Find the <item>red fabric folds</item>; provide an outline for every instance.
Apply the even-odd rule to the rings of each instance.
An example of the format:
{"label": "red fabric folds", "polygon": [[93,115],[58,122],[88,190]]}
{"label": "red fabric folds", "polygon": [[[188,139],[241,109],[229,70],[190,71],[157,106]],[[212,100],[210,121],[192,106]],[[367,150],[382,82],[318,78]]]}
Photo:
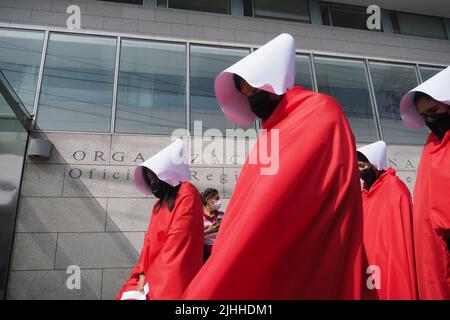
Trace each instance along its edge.
{"label": "red fabric folds", "polygon": [[[330,96],[305,90],[299,87],[295,87],[286,93],[264,126],[268,131],[261,134],[242,170],[224,216],[211,256],[189,286],[183,297],[187,299],[357,299],[361,297],[362,279],[362,213],[359,178],[357,166],[354,137],[347,120],[339,104]],[[262,175],[261,171],[265,166],[261,161],[251,164],[249,159],[255,156],[265,139],[270,142],[275,133],[279,130],[279,152],[278,171],[273,175]]]}
{"label": "red fabric folds", "polygon": [[373,289],[368,292],[368,297],[384,300],[399,299],[416,300],[418,295],[417,290],[414,253],[412,210],[413,210],[411,196],[405,184],[397,177],[394,169],[388,168],[376,181],[369,190],[362,189],[364,229],[363,233],[364,245],[367,257],[368,265],[373,265],[379,267],[380,288]]}
{"label": "red fabric folds", "polygon": [[416,265],[418,277],[419,299],[450,299],[450,256],[446,241],[450,236],[450,198],[449,194],[450,186],[450,131],[448,131],[441,142],[432,132],[430,134],[421,156],[414,193],[414,227],[416,251]]}
{"label": "red fabric folds", "polygon": [[153,208],[152,215],[139,261],[133,270],[129,279],[118,293],[115,299],[121,299],[124,292],[136,289],[140,272],[144,272],[146,281],[149,285],[149,292],[146,297],[151,300],[162,299],[179,299],[189,283],[203,264],[203,231],[202,202],[196,189],[188,182],[183,182],[179,190],[172,213],[164,205],[158,212]]}

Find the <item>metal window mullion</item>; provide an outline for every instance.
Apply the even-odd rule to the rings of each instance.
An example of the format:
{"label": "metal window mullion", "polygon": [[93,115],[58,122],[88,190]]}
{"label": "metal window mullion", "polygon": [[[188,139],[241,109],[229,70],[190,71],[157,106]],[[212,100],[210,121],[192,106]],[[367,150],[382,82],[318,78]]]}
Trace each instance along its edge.
{"label": "metal window mullion", "polygon": [[186,101],[185,99],[186,105],[186,128],[188,135],[192,135],[191,130],[190,117],[191,119],[190,106],[190,43],[191,42],[187,41],[186,46],[186,79],[185,86],[186,84],[185,91],[185,95]]}
{"label": "metal window mullion", "polygon": [[368,82],[369,90],[369,94],[371,102],[372,107],[373,115],[375,122],[378,135],[379,140],[384,140],[383,134],[381,126],[381,123],[378,111],[378,105],[376,99],[375,90],[373,86],[373,83],[371,75],[369,61],[368,59],[364,59],[364,63],[366,71],[366,78]]}
{"label": "metal window mullion", "polygon": [[449,28],[447,28],[447,25],[446,20],[449,20],[449,25],[450,23],[450,19],[441,18],[441,22],[444,29],[444,32],[446,36],[446,39],[444,40],[450,40],[450,35]]}
{"label": "metal window mullion", "polygon": [[327,1],[327,7],[328,17],[329,15],[330,26],[333,26],[331,11],[330,5]]}
{"label": "metal window mullion", "polygon": [[417,79],[419,84],[423,82],[423,79],[420,71],[420,67],[419,64],[416,63],[415,65],[416,77],[416,81]]}
{"label": "metal window mullion", "polygon": [[40,96],[40,92],[42,81],[44,67],[47,48],[48,46],[49,30],[48,27],[45,31],[44,35],[43,48],[42,46],[41,58],[37,82],[33,107],[32,114],[33,119],[36,121],[37,110]]}
{"label": "metal window mullion", "polygon": [[[263,128],[261,124],[261,121],[258,117],[255,121],[254,126],[256,130],[257,134],[257,136],[258,136]],[[255,50],[255,48],[253,47],[251,47],[249,48],[250,54],[254,52]],[[252,0],[252,2],[253,4],[253,0]]]}
{"label": "metal window mullion", "polygon": [[403,29],[402,30],[402,25],[400,21],[400,17],[398,13],[399,12],[395,12],[394,14],[397,21],[397,23],[399,30],[399,34],[401,35],[405,35]]}
{"label": "metal window mullion", "polygon": [[114,75],[113,94],[112,105],[111,118],[110,133],[114,133],[115,131],[115,127],[116,109],[117,105],[118,85],[118,81],[119,71],[120,61],[121,41],[122,39],[120,35],[117,38],[116,48],[115,65]]}
{"label": "metal window mullion", "polygon": [[309,54],[310,58],[310,68],[312,81],[313,91],[319,92],[318,91],[318,86],[316,73],[315,64],[314,54],[312,53]]}

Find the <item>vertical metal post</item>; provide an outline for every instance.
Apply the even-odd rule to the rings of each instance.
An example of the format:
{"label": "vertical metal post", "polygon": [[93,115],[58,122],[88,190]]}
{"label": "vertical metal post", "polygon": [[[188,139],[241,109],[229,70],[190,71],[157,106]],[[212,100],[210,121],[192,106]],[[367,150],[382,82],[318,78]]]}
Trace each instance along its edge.
{"label": "vertical metal post", "polygon": [[191,125],[190,98],[190,44],[189,40],[186,44],[186,85],[185,89],[186,109],[186,125],[187,133],[192,136],[191,129]]}
{"label": "vertical metal post", "polygon": [[310,53],[310,66],[312,81],[313,91],[319,92],[318,91],[318,86],[316,72],[315,67],[314,54],[312,53]]}
{"label": "vertical metal post", "polygon": [[416,77],[418,81],[419,84],[423,82],[423,79],[420,71],[420,67],[419,64],[416,63],[415,66]]}
{"label": "vertical metal post", "polygon": [[45,31],[44,37],[43,46],[41,54],[41,58],[40,65],[36,87],[34,103],[32,112],[32,116],[36,121],[37,110],[40,96],[40,92],[42,81],[44,67],[47,48],[48,47],[49,31],[48,27]]}
{"label": "vertical metal post", "polygon": [[114,73],[113,96],[112,103],[111,122],[110,129],[110,133],[114,133],[115,131],[115,126],[116,108],[117,104],[118,86],[118,81],[120,62],[121,40],[122,40],[120,35],[117,37],[116,44],[115,66]]}
{"label": "vertical metal post", "polygon": [[378,138],[381,140],[384,140],[381,125],[378,109],[378,107],[376,99],[375,90],[373,86],[373,83],[370,70],[369,61],[370,60],[366,59],[364,61],[366,72],[366,77],[368,82],[369,88],[369,93],[371,101],[373,114],[378,134]]}

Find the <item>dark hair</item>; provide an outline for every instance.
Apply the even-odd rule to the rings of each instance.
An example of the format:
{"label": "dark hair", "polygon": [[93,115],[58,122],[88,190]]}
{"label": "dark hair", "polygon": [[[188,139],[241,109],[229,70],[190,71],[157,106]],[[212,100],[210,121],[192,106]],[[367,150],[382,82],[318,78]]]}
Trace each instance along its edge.
{"label": "dark hair", "polygon": [[203,205],[204,206],[206,206],[208,200],[218,195],[218,191],[216,189],[212,188],[208,188],[203,192],[201,193],[201,197]]}
{"label": "dark hair", "polygon": [[170,185],[163,181],[163,183],[167,185],[166,187],[167,187],[166,191],[164,195],[155,205],[155,207],[157,211],[166,205],[170,212],[173,210],[177,196],[178,192],[180,188],[181,184],[178,185],[174,187]]}
{"label": "dark hair", "polygon": [[239,91],[241,90],[241,86],[240,82],[242,78],[236,74],[233,74],[233,80],[235,88]]}
{"label": "dark hair", "polygon": [[415,106],[417,106],[417,102],[418,103],[420,99],[432,100],[433,98],[427,94],[423,92],[417,91],[418,92],[415,92],[414,98],[414,102]]}
{"label": "dark hair", "polygon": [[[170,212],[173,210],[178,192],[181,184],[178,184],[180,185],[174,187],[170,185],[165,182],[160,180],[164,185],[165,187],[165,191],[163,197],[157,201],[156,205],[155,203],[155,208],[157,212],[165,205],[166,205]],[[143,176],[144,180],[148,187],[149,189],[150,187],[150,181],[146,172],[151,170],[143,166]]]}
{"label": "dark hair", "polygon": [[362,153],[359,151],[357,151],[357,157],[358,161],[361,161],[370,163],[370,162],[366,156]]}

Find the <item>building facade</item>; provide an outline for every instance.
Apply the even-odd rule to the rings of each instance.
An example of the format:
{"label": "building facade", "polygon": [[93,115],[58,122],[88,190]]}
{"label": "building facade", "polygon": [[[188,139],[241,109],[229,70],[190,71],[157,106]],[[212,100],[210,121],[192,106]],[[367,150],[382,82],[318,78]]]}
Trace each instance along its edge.
{"label": "building facade", "polygon": [[[412,191],[421,151],[428,131],[407,129],[400,121],[399,102],[403,94],[450,64],[450,15],[444,1],[411,1],[411,7],[396,6],[395,1],[379,1],[381,30],[367,30],[367,1],[280,1],[240,0],[190,1],[0,0],[0,70],[4,77],[3,98],[0,102],[0,162],[2,166],[0,196],[1,223],[1,296],[6,299],[112,299],[138,259],[154,198],[146,197],[135,190],[133,180],[134,167],[169,144],[175,133],[185,138],[188,148],[192,181],[200,191],[210,186],[218,189],[225,206],[231,196],[241,168],[260,128],[259,122],[245,128],[237,128],[224,117],[214,97],[214,78],[221,71],[284,31],[295,37],[297,49],[296,82],[305,88],[332,95],[343,105],[359,146],[382,139],[388,143],[389,163]],[[79,273],[81,279],[79,287],[72,281]],[[49,144],[52,152],[44,151]]]}

